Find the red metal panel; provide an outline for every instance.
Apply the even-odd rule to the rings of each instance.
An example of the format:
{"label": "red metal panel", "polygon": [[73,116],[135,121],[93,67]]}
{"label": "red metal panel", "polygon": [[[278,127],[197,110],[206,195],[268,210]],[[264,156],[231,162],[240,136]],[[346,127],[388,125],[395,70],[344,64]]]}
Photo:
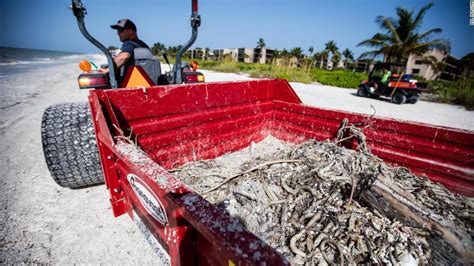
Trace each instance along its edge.
{"label": "red metal panel", "polygon": [[208,257],[204,261],[214,265],[289,265],[289,263],[279,254],[266,244],[247,231],[236,219],[231,218],[222,210],[215,207],[197,194],[189,194],[180,198],[181,206],[185,206],[182,210],[182,214],[204,237],[208,241],[202,241],[198,242],[199,250],[204,252],[200,253],[200,256]]}
{"label": "red metal panel", "polygon": [[[258,81],[230,82],[177,85],[150,87],[152,88],[145,89],[109,90],[106,93],[111,104],[122,118],[127,121],[139,118],[153,117],[156,118],[163,115],[182,114],[189,112],[196,112],[208,109],[214,107],[221,107],[249,103],[256,103],[270,100],[272,99],[275,81],[269,80],[262,80]],[[291,100],[295,102],[296,98]]]}
{"label": "red metal panel", "polygon": [[233,105],[226,108],[210,108],[202,111],[190,112],[182,114],[176,114],[157,117],[153,117],[137,118],[133,120],[128,120],[129,126],[133,128],[133,134],[140,135],[153,132],[168,130],[182,129],[184,127],[191,127],[212,121],[216,121],[227,120],[253,114],[269,112],[273,110],[273,104],[269,101],[264,102],[247,104]]}
{"label": "red metal panel", "polygon": [[267,113],[254,114],[241,117],[226,119],[204,123],[192,126],[184,126],[178,129],[164,131],[164,132],[151,132],[139,136],[139,142],[142,147],[152,147],[157,148],[166,145],[173,145],[177,142],[186,141],[190,139],[202,138],[215,132],[223,132],[260,123],[265,121],[271,119],[271,113],[267,112]]}
{"label": "red metal panel", "polygon": [[[133,210],[139,214],[141,219],[147,226],[171,258],[172,265],[192,265],[196,263],[198,257],[207,257],[209,261],[212,261],[227,265],[230,261],[238,265],[254,265],[264,262],[287,266],[288,262],[284,258],[254,235],[244,229],[242,225],[237,220],[230,217],[198,195],[190,191],[180,182],[175,179],[157,164],[152,161],[127,154],[118,154],[115,166],[120,175],[119,181],[127,198],[126,202],[131,218]],[[141,203],[137,195],[133,190],[127,177],[130,173],[140,177],[153,192],[162,204],[167,215],[167,223],[163,225],[157,221]],[[197,246],[202,244],[211,245],[213,252],[205,254],[197,254],[198,251],[207,247]],[[201,243],[196,240],[206,238],[205,243]]]}
{"label": "red metal panel", "polygon": [[354,113],[333,110],[313,107],[299,104],[294,104],[281,101],[275,101],[275,109],[290,113],[301,115],[304,115],[312,117],[317,117],[329,120],[338,121],[339,124],[344,118],[348,118],[351,123],[355,123],[362,122],[366,119],[366,116]]}
{"label": "red metal panel", "polygon": [[[276,132],[280,132],[279,136],[286,135],[288,136],[283,139],[287,141],[299,143],[301,139],[307,140],[311,138],[317,140],[322,141],[327,139],[331,139],[334,135],[329,132],[325,131],[317,131],[313,129],[309,128],[303,126],[295,125],[286,121],[277,121],[279,120],[273,122],[272,129],[272,135]],[[296,141],[290,141],[295,137]]]}
{"label": "red metal panel", "polygon": [[264,123],[259,123],[255,125],[219,133],[214,133],[205,137],[194,139],[191,141],[184,141],[180,144],[163,147],[159,149],[151,149],[146,151],[154,160],[167,169],[176,167],[185,162],[213,158],[216,156],[229,152],[236,151],[249,145],[253,141],[257,141],[262,139],[262,134],[260,131]]}
{"label": "red metal panel", "polygon": [[[373,152],[382,158],[410,168],[416,168],[418,173],[423,173],[437,181],[441,181],[455,191],[472,196],[474,195],[474,183],[462,180],[474,180],[474,158],[473,154],[474,148],[474,133],[467,131],[394,120],[390,119],[372,118],[370,121],[371,127],[366,130],[367,141]],[[369,116],[346,112],[329,110],[281,102],[274,102],[277,108],[275,121],[282,120],[283,126],[279,128],[286,128],[291,132],[306,136],[316,136],[314,132],[325,132],[329,139],[335,136],[339,127],[335,126],[346,117],[351,123],[365,121]],[[299,126],[299,130],[294,130],[295,124]],[[455,184],[462,185],[462,187],[454,188]],[[445,178],[438,178],[443,174]]]}
{"label": "red metal panel", "polygon": [[422,137],[433,142],[434,143],[439,141],[444,142],[451,144],[455,143],[458,144],[465,145],[466,147],[470,147],[474,146],[473,132],[467,130],[450,128],[406,121],[396,120],[392,119],[388,119],[374,118],[373,124],[375,127],[375,129],[383,129],[387,131],[391,131],[408,136],[417,136]]}
{"label": "red metal panel", "polygon": [[118,176],[114,166],[115,157],[114,150],[114,141],[111,136],[111,132],[108,126],[98,97],[94,94],[89,96],[89,102],[91,110],[91,114],[93,118],[93,122],[96,134],[96,140],[101,160],[101,164],[106,185],[109,191],[111,205],[114,216],[117,217],[125,213],[126,205],[125,207],[124,200],[125,196],[120,187],[118,180]]}
{"label": "red metal panel", "polygon": [[275,101],[282,101],[288,103],[290,103],[301,104],[302,102],[290,85],[286,80],[281,79],[272,80],[274,86],[272,99]]}
{"label": "red metal panel", "polygon": [[[175,197],[185,194],[189,192],[185,186],[171,176],[163,169],[151,161],[142,160],[142,165],[135,163],[136,158],[132,158],[125,154],[121,154],[115,165],[120,175],[119,180],[127,198],[128,212],[132,219],[136,218],[131,212],[136,212],[139,218],[149,229],[152,235],[157,239],[159,244],[169,256],[172,265],[190,265],[195,261],[194,256],[196,256],[193,249],[190,248],[187,252],[182,252],[181,247],[192,247],[195,241],[195,237],[193,229],[179,213],[181,206],[175,203]],[[151,212],[147,210],[137,194],[132,187],[128,179],[129,174],[138,176],[153,192],[165,211],[165,222],[161,222],[155,218]]]}
{"label": "red metal panel", "polygon": [[[402,134],[398,134],[395,132],[388,132],[381,128],[373,129],[367,128],[364,132],[371,141],[380,145],[391,145],[409,152],[413,151],[430,155],[435,155],[439,158],[443,158],[450,160],[454,163],[458,162],[470,165],[474,164],[474,151],[470,146],[452,143],[439,140],[434,143],[432,140],[417,136],[413,136],[409,138]],[[465,156],[459,156],[459,154],[463,154]],[[387,140],[391,140],[388,143]]]}
{"label": "red metal panel", "polygon": [[284,121],[288,123],[292,124],[296,126],[302,126],[316,132],[322,131],[323,132],[328,132],[335,136],[340,126],[341,122],[340,120],[329,119],[327,118],[289,112],[283,112],[279,110],[275,110],[275,121]]}

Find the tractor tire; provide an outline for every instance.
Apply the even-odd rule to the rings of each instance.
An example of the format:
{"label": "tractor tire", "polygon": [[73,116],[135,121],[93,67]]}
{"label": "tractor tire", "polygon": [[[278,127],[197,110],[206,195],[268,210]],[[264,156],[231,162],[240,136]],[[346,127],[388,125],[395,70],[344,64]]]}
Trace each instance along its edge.
{"label": "tractor tire", "polygon": [[405,95],[401,93],[398,92],[396,93],[392,96],[391,101],[396,104],[403,104],[405,103],[407,99]]}
{"label": "tractor tire", "polygon": [[368,96],[368,92],[364,89],[365,88],[359,87],[357,91],[357,95],[361,97],[366,97]]}
{"label": "tractor tire", "polygon": [[46,109],[43,115],[41,128],[43,149],[47,166],[53,178],[58,185],[69,188],[79,188],[103,183],[104,179],[99,157],[92,120],[88,104],[86,103],[64,103],[51,106]]}

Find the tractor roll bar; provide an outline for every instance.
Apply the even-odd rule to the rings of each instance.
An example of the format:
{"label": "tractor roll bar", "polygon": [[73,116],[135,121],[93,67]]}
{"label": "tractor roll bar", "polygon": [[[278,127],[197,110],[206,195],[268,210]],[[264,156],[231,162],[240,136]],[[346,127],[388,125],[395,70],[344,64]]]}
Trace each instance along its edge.
{"label": "tractor roll bar", "polygon": [[182,83],[181,70],[181,59],[183,55],[195,41],[197,38],[198,32],[198,28],[201,23],[201,19],[199,14],[198,16],[198,0],[192,0],[192,12],[191,17],[192,35],[190,39],[178,52],[176,56],[176,60],[174,68],[175,73],[174,74],[174,84],[178,84]]}
{"label": "tractor roll bar", "polygon": [[84,37],[103,52],[107,59],[109,67],[109,75],[110,83],[112,88],[117,88],[118,86],[117,81],[115,75],[114,63],[111,55],[109,51],[97,40],[89,34],[85,26],[84,21],[85,14],[87,14],[86,8],[82,4],[81,0],[72,0],[70,8],[72,9],[73,13],[76,18],[79,28]]}

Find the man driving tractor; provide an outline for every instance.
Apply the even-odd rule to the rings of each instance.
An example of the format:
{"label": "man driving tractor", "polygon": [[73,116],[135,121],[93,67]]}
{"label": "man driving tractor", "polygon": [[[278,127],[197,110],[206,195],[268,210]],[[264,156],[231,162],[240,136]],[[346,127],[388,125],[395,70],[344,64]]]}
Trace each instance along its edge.
{"label": "man driving tractor", "polygon": [[[121,82],[127,72],[128,68],[135,65],[135,61],[134,48],[145,48],[150,49],[148,45],[144,42],[138,38],[136,25],[132,21],[128,19],[121,19],[115,24],[110,26],[111,28],[116,30],[120,40],[123,43],[121,48],[121,52],[113,59],[116,69],[120,69],[119,83]],[[103,71],[108,72],[108,69]]]}

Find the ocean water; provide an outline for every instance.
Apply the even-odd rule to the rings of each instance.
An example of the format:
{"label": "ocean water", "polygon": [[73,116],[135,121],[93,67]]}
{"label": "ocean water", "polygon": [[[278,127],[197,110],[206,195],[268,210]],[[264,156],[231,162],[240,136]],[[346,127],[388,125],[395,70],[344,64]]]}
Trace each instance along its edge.
{"label": "ocean water", "polygon": [[0,78],[7,78],[23,74],[26,72],[40,68],[46,68],[63,64],[78,62],[83,59],[90,60],[99,57],[99,55],[85,54],[66,52],[42,50],[17,48],[4,47],[0,47]]}
{"label": "ocean water", "polygon": [[[70,80],[74,84],[79,74],[82,72],[79,67],[79,62],[84,59],[93,61],[98,64],[105,62],[105,56],[97,54],[85,54],[51,51],[0,47],[0,135],[3,126],[14,122],[9,121],[10,115],[6,114],[12,109],[9,109],[21,104],[27,103],[38,97],[46,91],[45,86],[51,86],[55,84],[59,81]],[[79,90],[78,86],[74,85],[71,89],[75,89]]]}

